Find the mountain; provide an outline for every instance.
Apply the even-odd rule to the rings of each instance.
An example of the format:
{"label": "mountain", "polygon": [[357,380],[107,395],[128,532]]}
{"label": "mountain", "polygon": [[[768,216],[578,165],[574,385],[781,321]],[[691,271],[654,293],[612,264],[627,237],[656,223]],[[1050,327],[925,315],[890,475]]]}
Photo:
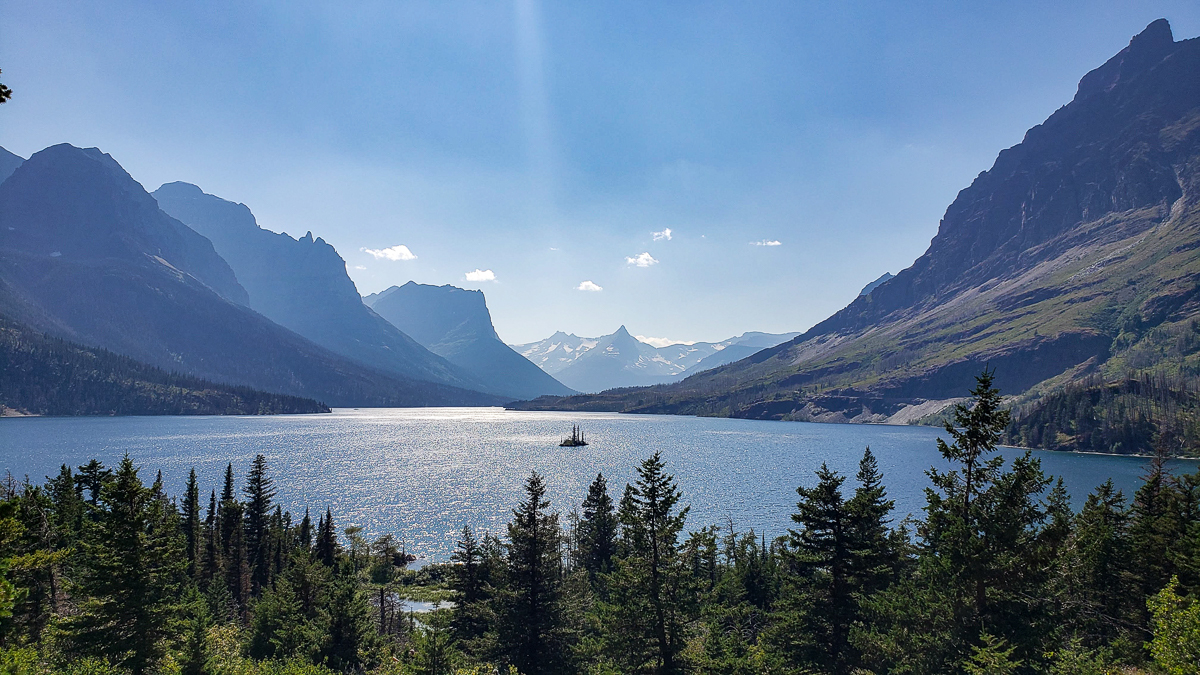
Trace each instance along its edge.
{"label": "mountain", "polygon": [[319,400],[330,405],[445,405],[496,404],[498,398],[438,384],[392,376],[345,359],[280,326],[245,306],[248,295],[210,241],[160,210],[156,201],[110,157],[97,150],[58,145],[32,155],[0,187],[0,315],[43,333],[91,347],[100,347],[162,369],[209,380]]}
{"label": "mountain", "polygon": [[891,421],[938,409],[936,404],[964,394],[984,365],[997,369],[997,384],[1005,393],[1033,395],[1096,374],[1115,381],[1133,369],[1166,368],[1192,374],[1200,372],[1200,310],[1200,39],[1174,42],[1169,24],[1161,19],[1151,24],[1113,58],[1081,79],[1075,98],[1025,135],[1021,143],[1000,153],[991,169],[980,174],[950,205],[928,250],[909,267],[795,339],[732,364],[663,387],[599,396],[537,402],[531,406],[721,415],[756,418]]}
{"label": "mountain", "polygon": [[345,262],[331,245],[309,233],[299,239],[260,228],[249,208],[203,192],[198,186],[176,181],[162,186],[152,194],[161,209],[209,239],[217,251],[229,264],[248,293],[248,305],[260,314],[333,352],[373,368],[411,378],[474,389],[487,389],[482,383],[424,347],[366,306],[346,271]]}
{"label": "mountain", "polygon": [[10,152],[2,147],[0,147],[0,183],[2,183],[25,161],[19,156]]}
{"label": "mountain", "polygon": [[736,360],[795,337],[797,333],[779,335],[751,332],[717,343],[699,342],[688,344],[677,344],[656,348],[635,338],[622,326],[615,334],[593,338],[583,338],[559,331],[543,341],[513,346],[516,351],[568,386],[584,392],[597,392],[612,388],[633,387],[677,381],[684,375],[708,369]]}
{"label": "mountain", "polygon": [[58,415],[141,415],[288,414],[329,412],[329,408],[314,400],[213,383],[192,377],[170,373],[101,349],[95,349],[42,335],[14,322],[0,318],[0,361],[5,365],[0,371],[0,416],[15,414]]}
{"label": "mountain", "polygon": [[379,293],[366,296],[362,301],[398,329],[409,335],[426,348],[469,373],[491,391],[516,398],[526,399],[544,395],[565,395],[576,393],[541,370],[500,340],[494,328],[482,291],[461,289],[450,285],[436,286],[420,284],[411,281],[402,286],[394,286]]}
{"label": "mountain", "polygon": [[886,272],[875,280],[868,284],[860,291],[859,296],[864,296],[870,294],[873,290],[894,277],[891,273]]}

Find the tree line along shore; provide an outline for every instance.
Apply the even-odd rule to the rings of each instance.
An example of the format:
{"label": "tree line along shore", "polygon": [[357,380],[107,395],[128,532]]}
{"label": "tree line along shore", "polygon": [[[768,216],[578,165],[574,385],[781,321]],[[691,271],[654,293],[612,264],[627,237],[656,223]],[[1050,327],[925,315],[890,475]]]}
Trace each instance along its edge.
{"label": "tree line along shore", "polygon": [[[369,540],[358,527],[337,528],[332,511],[296,517],[277,504],[265,457],[256,456],[240,487],[231,465],[220,489],[203,494],[193,470],[183,496],[167,496],[161,475],[147,485],[129,456],[111,469],[94,460],[37,484],[7,481],[0,496],[0,671],[23,674],[178,673],[182,674],[717,673],[1057,673],[1196,673],[1200,651],[1200,474],[1170,475],[1161,454],[1149,462],[1144,482],[1132,496],[1101,484],[1075,513],[1061,481],[1047,476],[1029,452],[1007,462],[994,453],[1009,420],[986,371],[937,443],[948,468],[931,468],[923,517],[896,523],[876,459],[868,448],[853,479],[821,467],[811,487],[798,487],[793,529],[775,539],[714,524],[689,531],[684,497],[657,452],[637,466],[636,479],[616,494],[598,474],[580,505],[562,518],[546,500],[544,478],[533,472],[502,536],[463,529],[450,562],[407,570],[411,557],[392,534]],[[434,611],[414,616],[404,598],[436,601]]]}

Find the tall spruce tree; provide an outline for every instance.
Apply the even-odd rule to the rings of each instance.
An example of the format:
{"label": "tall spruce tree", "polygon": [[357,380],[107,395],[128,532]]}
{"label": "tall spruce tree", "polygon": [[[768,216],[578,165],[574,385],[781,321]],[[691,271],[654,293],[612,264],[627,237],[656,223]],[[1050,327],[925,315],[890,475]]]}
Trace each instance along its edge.
{"label": "tall spruce tree", "polygon": [[314,554],[316,558],[328,567],[333,567],[336,563],[340,548],[331,512],[328,507],[325,516],[320,519],[318,526],[317,538],[314,547]]}
{"label": "tall spruce tree", "polygon": [[582,504],[582,517],[579,522],[579,533],[578,564],[586,570],[593,583],[598,579],[598,575],[611,571],[613,558],[616,553],[616,538],[619,525],[612,500],[608,493],[606,481],[602,474],[598,474],[589,487],[588,495]]}
{"label": "tall spruce tree", "polygon": [[789,631],[797,634],[779,646],[789,657],[821,672],[840,674],[848,672],[854,660],[849,643],[849,632],[856,613],[854,597],[855,537],[853,518],[841,490],[845,478],[824,465],[816,472],[817,484],[811,488],[798,487],[799,502],[792,518],[801,528],[789,531],[788,567],[791,575],[785,621]]}
{"label": "tall spruce tree", "polygon": [[562,554],[563,536],[559,526],[557,513],[550,513],[542,477],[535,470],[525,484],[526,499],[513,511],[513,519],[508,526],[507,567],[506,571],[507,593],[503,596],[499,633],[508,660],[522,673],[529,675],[572,672],[568,662],[569,646],[564,623]]}
{"label": "tall spruce tree", "polygon": [[200,510],[199,495],[199,488],[195,468],[190,470],[182,507],[182,528],[185,541],[185,552],[189,576],[196,580],[200,577],[203,557],[203,535]]}
{"label": "tall spruce tree", "polygon": [[111,482],[105,484],[97,496],[97,514],[85,528],[78,555],[77,595],[81,600],[78,613],[65,621],[65,631],[71,645],[82,654],[100,657],[136,675],[151,672],[164,655],[173,628],[185,565],[177,532],[166,526],[160,500],[142,484],[131,459],[127,455],[121,462]]}
{"label": "tall spruce tree", "polygon": [[268,474],[265,456],[259,453],[253,460],[243,492],[246,496],[245,509],[244,535],[250,573],[251,593],[256,596],[270,581],[272,569],[270,530],[270,516],[272,508],[272,501],[276,494],[273,481]]}
{"label": "tall spruce tree", "polygon": [[849,529],[851,556],[850,568],[854,592],[863,596],[869,596],[887,587],[899,575],[900,549],[903,545],[902,537],[891,530],[890,525],[894,501],[888,499],[877,460],[868,446],[860,462],[856,480],[858,484],[852,498],[846,503],[850,521]]}
{"label": "tall spruce tree", "polygon": [[627,485],[618,513],[622,526],[621,546],[623,556],[606,583],[611,597],[600,608],[608,658],[630,671],[664,674],[681,672],[683,665],[680,655],[684,645],[684,626],[694,612],[686,591],[687,570],[680,552],[680,537],[689,507],[678,508],[681,494],[671,475],[667,474],[660,454],[656,453],[639,465],[636,485]]}
{"label": "tall spruce tree", "polygon": [[222,529],[220,519],[220,512],[214,489],[210,494],[210,501],[203,527],[203,536],[204,544],[201,571],[201,580],[205,587],[215,579],[223,579],[224,562],[222,557],[223,547],[221,536]]}
{"label": "tall spruce tree", "polygon": [[233,470],[230,462],[227,466],[219,509],[221,530],[220,540],[222,548],[221,557],[223,563],[224,583],[239,615],[245,617],[250,599],[250,572],[247,557],[247,551],[243,527],[244,508],[241,502],[236,499]]}
{"label": "tall spruce tree", "polygon": [[299,526],[299,530],[297,535],[298,539],[298,544],[302,550],[307,552],[311,551],[313,544],[313,528],[308,507],[306,507],[304,516]]}

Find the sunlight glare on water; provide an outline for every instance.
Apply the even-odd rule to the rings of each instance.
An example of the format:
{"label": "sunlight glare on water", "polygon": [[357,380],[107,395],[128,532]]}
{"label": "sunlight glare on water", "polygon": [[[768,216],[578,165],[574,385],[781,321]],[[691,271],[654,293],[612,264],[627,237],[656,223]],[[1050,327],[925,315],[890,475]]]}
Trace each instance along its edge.
{"label": "sunlight glare on water", "polygon": [[[299,520],[307,504],[315,521],[320,510],[331,509],[338,527],[361,525],[371,537],[388,532],[403,538],[409,551],[436,561],[447,558],[464,525],[502,535],[531,469],[544,475],[553,508],[565,514],[580,504],[597,472],[605,474],[614,501],[619,500],[625,483],[634,479],[636,464],[659,450],[691,506],[688,528],[732,522],[739,532],[753,528],[772,537],[787,533],[799,485],[811,485],[822,462],[852,478],[865,446],[870,445],[879,460],[891,498],[897,501],[897,520],[909,513],[920,516],[929,466],[946,467],[936,450],[935,439],[946,432],[935,428],[816,424],[670,416],[508,411],[497,408],[425,408],[417,409],[340,409],[329,415],[222,417],[14,418],[0,420],[0,464],[19,479],[29,475],[36,483],[63,464],[79,465],[94,457],[114,466],[127,451],[140,467],[147,484],[160,469],[170,494],[182,494],[189,468],[196,467],[206,508],[210,489],[219,491],[226,463],[232,462],[239,483],[255,454],[264,453],[278,489],[277,500]],[[1130,495],[1145,467],[1139,458],[1037,452],[1047,473],[1063,475],[1078,507],[1088,492],[1109,477]],[[591,445],[577,449],[557,447],[573,423],[580,423]],[[1173,470],[1195,471],[1196,462],[1173,462]]]}

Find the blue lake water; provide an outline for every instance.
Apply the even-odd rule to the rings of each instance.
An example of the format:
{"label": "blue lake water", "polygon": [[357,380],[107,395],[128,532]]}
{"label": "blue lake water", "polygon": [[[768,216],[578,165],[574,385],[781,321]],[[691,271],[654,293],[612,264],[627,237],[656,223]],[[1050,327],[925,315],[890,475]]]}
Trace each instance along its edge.
{"label": "blue lake water", "polygon": [[[426,408],[422,409],[340,409],[329,415],[230,417],[0,418],[0,469],[39,482],[63,464],[79,465],[94,457],[112,466],[127,452],[141,468],[148,484],[161,469],[170,494],[181,494],[190,468],[197,469],[206,505],[209,489],[219,489],[226,462],[232,462],[240,481],[255,454],[265,454],[278,490],[277,500],[299,518],[307,504],[316,513],[331,507],[337,526],[361,525],[372,537],[388,531],[405,540],[408,551],[435,561],[448,556],[463,525],[502,534],[531,469],[545,475],[551,504],[564,514],[579,506],[597,472],[605,473],[614,501],[634,475],[636,463],[660,450],[691,508],[688,526],[732,523],[739,532],[752,528],[771,537],[787,532],[799,485],[811,485],[821,463],[852,477],[866,445],[877,455],[899,519],[910,513],[920,517],[929,466],[946,467],[934,443],[943,430],[925,427],[817,424],[667,416],[506,411],[494,408]],[[1140,458],[1036,452],[1047,474],[1062,475],[1078,506],[1094,487],[1110,478],[1129,495],[1136,489],[1146,461]],[[557,442],[578,421],[592,444],[582,448],[558,448]],[[1174,461],[1173,471],[1196,471],[1197,462]]]}

